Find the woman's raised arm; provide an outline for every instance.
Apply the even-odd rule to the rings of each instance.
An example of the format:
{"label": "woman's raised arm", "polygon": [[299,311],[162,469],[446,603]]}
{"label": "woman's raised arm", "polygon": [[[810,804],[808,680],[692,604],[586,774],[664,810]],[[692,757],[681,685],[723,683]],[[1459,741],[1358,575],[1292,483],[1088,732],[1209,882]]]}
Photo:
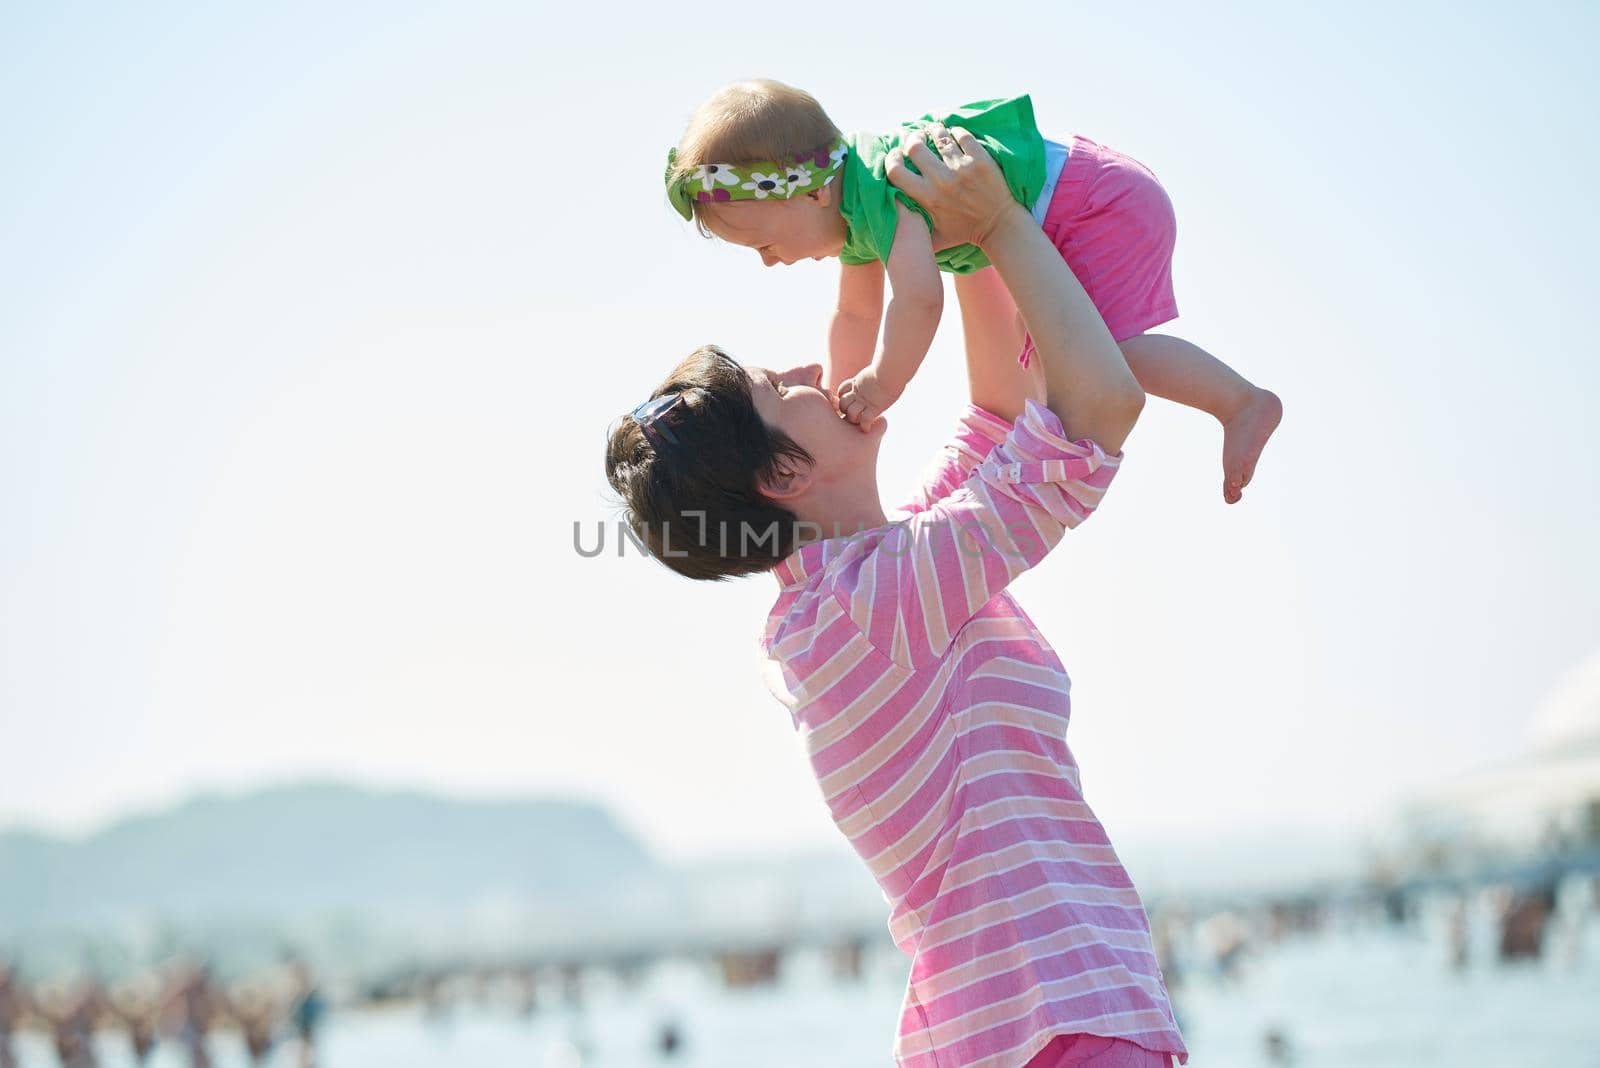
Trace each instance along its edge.
{"label": "woman's raised arm", "polygon": [[1023,415],[1025,400],[1045,401],[1044,382],[1037,361],[1024,368],[1017,358],[1025,339],[1015,304],[997,272],[991,267],[954,277],[961,316],[971,403],[997,416],[1010,425]]}
{"label": "woman's raised arm", "polygon": [[[1032,336],[1045,381],[1046,404],[1055,414],[1071,439],[1090,439],[1109,452],[1118,452],[1142,410],[1144,394],[1082,286],[1027,211],[1012,199],[997,165],[969,131],[932,126],[926,131],[940,151],[937,155],[922,141],[913,142],[904,157],[897,151],[886,161],[889,180],[930,212],[935,222],[936,239],[977,243],[995,264]],[[919,174],[904,166],[905,156],[918,167]]]}

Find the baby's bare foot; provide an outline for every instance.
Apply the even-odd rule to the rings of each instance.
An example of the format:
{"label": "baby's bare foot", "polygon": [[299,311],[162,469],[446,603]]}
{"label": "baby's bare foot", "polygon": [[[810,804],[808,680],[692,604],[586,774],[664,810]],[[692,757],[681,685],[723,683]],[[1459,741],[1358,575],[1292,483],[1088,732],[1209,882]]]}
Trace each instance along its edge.
{"label": "baby's bare foot", "polygon": [[1242,498],[1242,489],[1250,483],[1257,463],[1270,437],[1282,419],[1282,403],[1272,391],[1257,388],[1246,405],[1224,424],[1223,466],[1224,472],[1223,497],[1228,504],[1236,503]]}

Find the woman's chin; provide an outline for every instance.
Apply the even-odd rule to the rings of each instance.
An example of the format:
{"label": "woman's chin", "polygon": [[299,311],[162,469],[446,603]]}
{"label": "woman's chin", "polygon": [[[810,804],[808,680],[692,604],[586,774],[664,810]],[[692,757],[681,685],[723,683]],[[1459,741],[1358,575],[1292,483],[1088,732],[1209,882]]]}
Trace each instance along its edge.
{"label": "woman's chin", "polygon": [[887,428],[887,416],[879,415],[869,424],[863,428],[844,419],[839,420],[841,426],[848,429],[860,438],[875,439],[880,438]]}

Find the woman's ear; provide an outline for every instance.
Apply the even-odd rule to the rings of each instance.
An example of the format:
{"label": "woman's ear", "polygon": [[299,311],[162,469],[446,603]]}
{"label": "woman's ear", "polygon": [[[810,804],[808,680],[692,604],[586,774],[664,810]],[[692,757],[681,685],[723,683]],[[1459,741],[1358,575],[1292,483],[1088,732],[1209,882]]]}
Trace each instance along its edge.
{"label": "woman's ear", "polygon": [[809,466],[785,459],[780,459],[772,473],[758,477],[758,489],[767,497],[780,501],[790,500],[801,495],[809,488],[812,477]]}

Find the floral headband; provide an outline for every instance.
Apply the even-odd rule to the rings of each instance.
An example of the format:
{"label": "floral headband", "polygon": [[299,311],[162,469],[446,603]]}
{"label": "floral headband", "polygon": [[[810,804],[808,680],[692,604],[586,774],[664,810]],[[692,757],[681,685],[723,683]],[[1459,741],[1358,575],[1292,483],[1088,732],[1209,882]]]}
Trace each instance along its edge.
{"label": "floral headband", "polygon": [[848,153],[844,139],[840,137],[830,145],[799,155],[789,162],[764,161],[740,164],[713,163],[700,165],[673,182],[677,154],[676,149],[669,150],[666,177],[668,197],[675,209],[686,220],[693,219],[693,204],[742,200],[786,199],[818,189],[832,182],[843,166]]}

